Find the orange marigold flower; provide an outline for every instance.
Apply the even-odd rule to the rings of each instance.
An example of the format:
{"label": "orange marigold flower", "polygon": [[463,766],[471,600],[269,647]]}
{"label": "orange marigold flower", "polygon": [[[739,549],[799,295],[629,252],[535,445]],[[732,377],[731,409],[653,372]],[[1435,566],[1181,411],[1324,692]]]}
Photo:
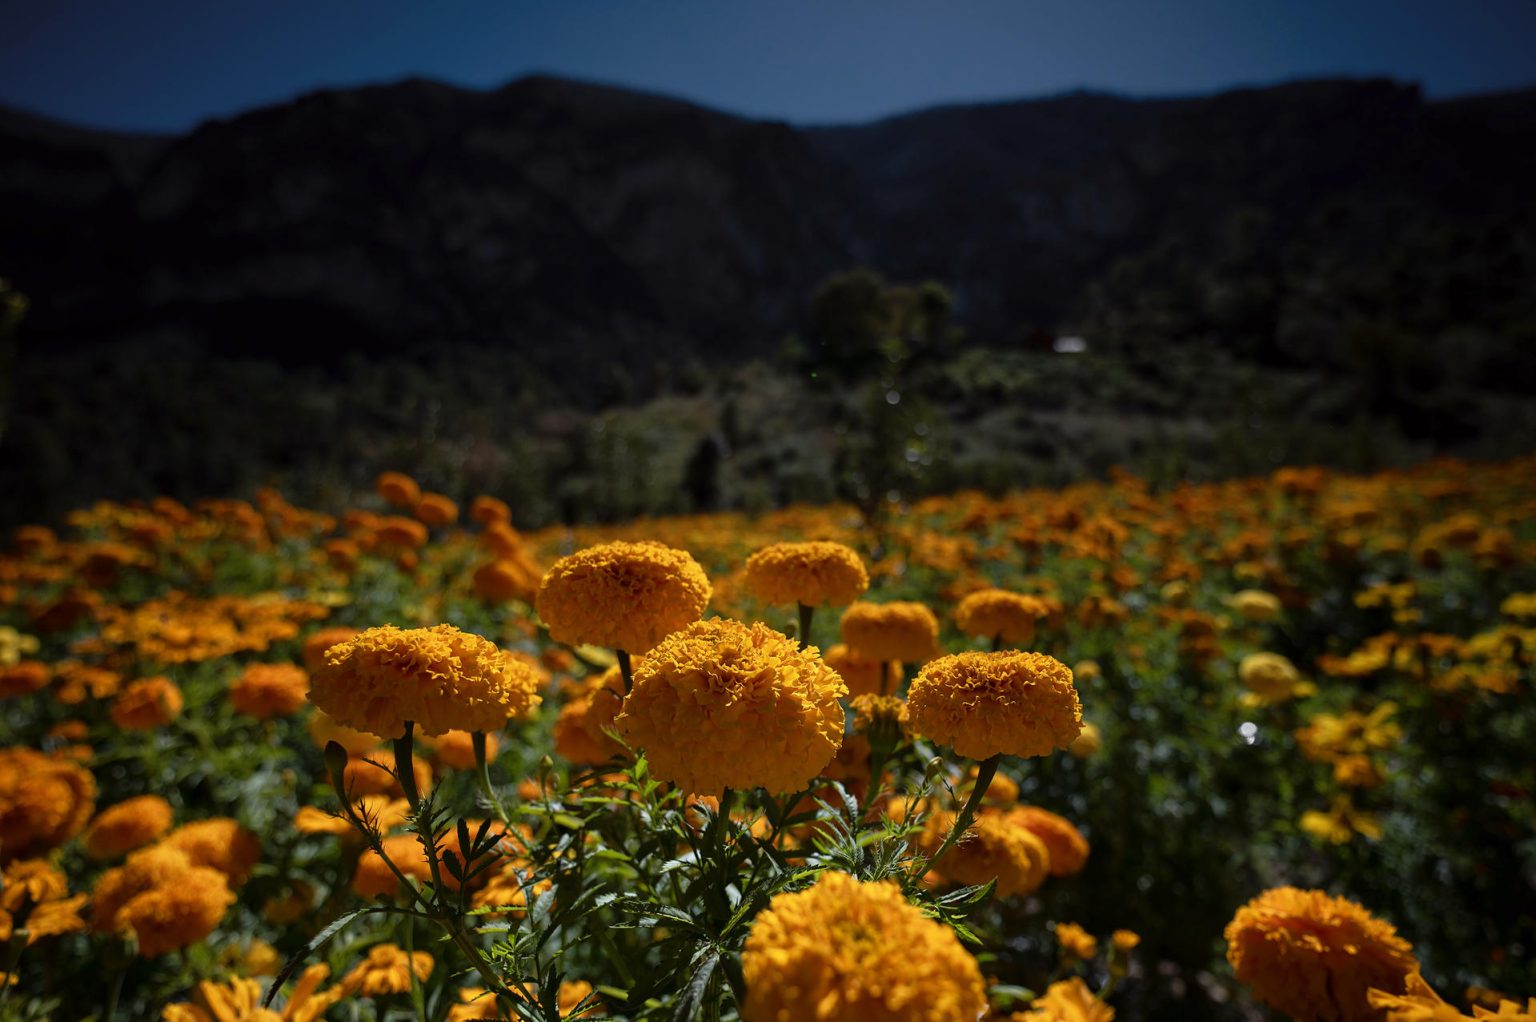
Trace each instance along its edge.
{"label": "orange marigold flower", "polygon": [[328,1009],[346,997],[347,993],[338,986],[321,992],[318,988],[330,974],[329,966],[317,964],[305,969],[280,1012],[261,1007],[265,990],[261,982],[252,978],[232,977],[221,983],[206,980],[200,981],[194,989],[189,1003],[168,1005],[164,1010],[161,1022],[319,1022]]}
{"label": "orange marigold flower", "polygon": [[854,655],[862,659],[884,661],[924,662],[937,653],[938,620],[930,609],[921,603],[897,601],[883,604],[856,602],[848,607],[841,618],[841,638]]}
{"label": "orange marigold flower", "polygon": [[35,693],[46,687],[51,678],[51,671],[47,664],[34,660],[23,660],[12,665],[0,667],[0,698],[8,698]]}
{"label": "orange marigold flower", "polygon": [[702,568],[689,553],[654,542],[620,542],[591,547],[558,560],[545,575],[536,598],[536,609],[554,641],[574,645],[587,643],[635,653],[646,653],[667,636],[700,619],[713,590]]}
{"label": "orange marigold flower", "polygon": [[747,560],[744,581],[747,590],[759,599],[773,604],[801,604],[812,607],[825,606],[844,606],[854,601],[868,589],[869,579],[861,558],[852,548],[840,543],[823,541],[775,543],[752,554]]}
{"label": "orange marigold flower", "polygon": [[906,736],[909,714],[906,701],[897,696],[886,696],[875,694],[854,695],[849,704],[855,715],[854,725],[857,730],[869,736],[872,741],[886,740],[893,744]]}
{"label": "orange marigold flower", "polygon": [[[983,809],[938,865],[937,874],[945,880],[960,885],[984,884],[996,880],[996,894],[1001,897],[1032,893],[1040,888],[1049,874],[1050,856],[1047,847],[1035,834],[1013,822],[1008,815],[992,809]],[[930,856],[936,852],[956,822],[955,813],[943,812],[930,815],[917,842],[919,849]]]}
{"label": "orange marigold flower", "polygon": [[[1445,1002],[1428,984],[1416,969],[1406,977],[1403,993],[1391,993],[1377,989],[1367,990],[1368,1003],[1385,1022],[1472,1022],[1471,1018]],[[1478,1018],[1488,1017],[1492,1014],[1485,1011],[1478,1013]]]}
{"label": "orange marigold flower", "polygon": [[261,857],[261,843],[257,835],[229,817],[215,817],[182,825],[170,833],[161,843],[184,852],[194,866],[204,866],[216,869],[225,875],[234,887],[244,883]]}
{"label": "orange marigold flower", "polygon": [[[344,789],[352,799],[374,795],[388,795],[404,798],[404,791],[397,778],[391,771],[394,764],[393,753],[377,750],[374,755],[351,755],[344,770],[343,779]],[[433,778],[431,766],[421,757],[412,755],[412,769],[418,792],[425,794],[431,789]]]}
{"label": "orange marigold flower", "polygon": [[84,833],[85,850],[90,857],[99,861],[115,859],[133,850],[147,845],[163,836],[171,827],[174,814],[170,803],[161,796],[148,794],[130,798],[105,809],[92,820]]}
{"label": "orange marigold flower", "polygon": [[1135,949],[1141,941],[1140,935],[1134,931],[1126,929],[1114,930],[1111,936],[1111,941],[1114,947],[1122,952],[1128,952]]}
{"label": "orange marigold flower", "polygon": [[359,634],[359,629],[342,626],[319,629],[305,639],[302,648],[301,657],[305,670],[311,674],[320,669],[324,662],[325,654],[331,647],[347,641]]}
{"label": "orange marigold flower", "polygon": [[1097,955],[1098,947],[1097,939],[1076,923],[1060,922],[1055,925],[1055,934],[1060,948],[1064,956],[1089,961]]}
{"label": "orange marigold flower", "polygon": [[387,502],[398,507],[414,507],[421,498],[421,490],[416,481],[409,476],[399,472],[387,471],[378,476],[375,486],[376,492]]}
{"label": "orange marigold flower", "polygon": [[694,623],[655,647],[635,672],[634,686],[616,723],[629,742],[646,749],[653,776],[674,782],[687,793],[718,794],[725,788],[765,788],[772,792],[797,791],[807,786],[835,755],[841,743],[846,718],[838,700],[848,692],[839,677],[823,663],[814,646],[802,650],[794,640],[761,624],[749,626],[723,618]]}
{"label": "orange marigold flower", "polygon": [[1010,817],[1014,822],[1036,834],[1050,850],[1052,875],[1060,877],[1078,873],[1085,865],[1090,852],[1089,842],[1071,822],[1056,814],[1036,806],[1018,806],[1010,810]]}
{"label": "orange marigold flower", "polygon": [[956,625],[964,634],[999,640],[1009,645],[1017,645],[1030,642],[1034,637],[1038,623],[1051,615],[1053,607],[1039,597],[993,588],[970,593],[961,600],[955,611]]}
{"label": "orange marigold flower", "polygon": [[1068,747],[1070,754],[1079,759],[1087,759],[1097,754],[1102,746],[1102,736],[1098,727],[1090,721],[1084,721],[1078,737],[1074,739]]}
{"label": "orange marigold flower", "polygon": [[[359,858],[352,882],[352,890],[364,899],[397,894],[400,889],[399,880],[378,852],[368,848]],[[430,867],[418,837],[412,833],[383,838],[382,846],[385,857],[405,876],[425,884],[431,881]],[[456,889],[457,885],[450,874],[443,869],[442,876],[444,884]]]}
{"label": "orange marigold flower", "polygon": [[805,891],[776,894],[754,922],[740,961],[748,990],[740,1010],[744,1022],[780,1022],[803,1019],[821,1022],[947,1022],[978,1018],[986,1008],[985,986],[974,959],[966,952],[951,929],[927,917],[904,899],[898,886],[891,882],[863,884],[844,873],[825,872]]}
{"label": "orange marigold flower", "polygon": [[373,947],[363,962],[354,967],[341,981],[340,986],[349,996],[378,997],[408,993],[413,985],[412,974],[417,982],[424,982],[430,975],[434,965],[432,957],[427,952],[406,952],[393,943],[385,943]]}
{"label": "orange marigold flower", "polygon": [[424,524],[430,527],[439,528],[453,524],[458,519],[459,513],[458,505],[445,495],[438,493],[428,493],[423,495],[414,508],[415,517]]}
{"label": "orange marigold flower", "polygon": [[1044,994],[1034,1001],[1029,1010],[1012,1016],[1013,1022],[1113,1022],[1115,1011],[1095,996],[1079,976],[1049,984]]}
{"label": "orange marigold flower", "polygon": [[338,723],[322,710],[316,709],[311,715],[307,728],[311,741],[319,748],[324,749],[329,742],[334,741],[343,746],[351,756],[361,756],[369,754],[379,747],[382,741],[382,736],[344,726]]}
{"label": "orange marigold flower", "polygon": [[290,716],[300,710],[307,702],[309,679],[307,673],[296,664],[253,664],[247,667],[231,685],[229,696],[232,707],[238,712],[259,720]]}
{"label": "orange marigold flower", "polygon": [[1239,980],[1252,988],[1255,998],[1299,1022],[1363,1022],[1376,1016],[1367,996],[1371,988],[1398,995],[1405,991],[1407,976],[1418,967],[1410,944],[1397,935],[1395,929],[1354,902],[1315,890],[1280,887],[1265,892],[1240,908],[1226,929],[1227,957]]}
{"label": "orange marigold flower", "polygon": [[474,498],[470,507],[470,516],[472,520],[482,525],[489,525],[495,523],[510,523],[511,517],[510,509],[507,503],[497,498],[486,495],[481,495]]}
{"label": "orange marigold flower", "polygon": [[943,657],[926,665],[909,688],[908,701],[912,729],[938,743],[950,746],[958,755],[978,760],[1001,754],[1029,757],[1045,755],[1055,749],[1068,747],[1081,731],[1081,709],[1070,668],[1046,654],[1009,652],[986,653],[972,652]]}
{"label": "orange marigold flower", "polygon": [[[624,746],[607,733],[616,730],[615,720],[623,705],[623,682],[620,669],[616,666],[583,680],[576,695],[562,708],[554,726],[555,752],[572,763],[600,763],[624,752]],[[643,661],[636,659],[635,667]]]}
{"label": "orange marigold flower", "polygon": [[858,656],[846,645],[840,643],[829,648],[822,655],[825,663],[840,675],[852,695],[857,696],[865,694],[878,695],[895,691],[901,680],[901,670],[898,661],[865,659]]}
{"label": "orange marigold flower", "polygon": [[[469,732],[455,729],[435,738],[426,738],[423,742],[431,751],[436,762],[452,769],[467,770],[476,768],[477,764],[473,749],[473,735]],[[494,759],[500,746],[495,734],[485,735],[487,761]]]}
{"label": "orange marigold flower", "polygon": [[532,696],[531,670],[506,656],[489,640],[445,624],[429,628],[402,629],[389,625],[373,628],[327,651],[325,662],[313,677],[310,700],[339,723],[390,738],[404,735],[406,721],[414,721],[423,733],[438,736],[449,730],[490,731],[501,727],[512,715],[525,711]]}
{"label": "orange marigold flower", "polygon": [[19,858],[33,858],[58,847],[79,833],[93,813],[97,788],[93,776],[73,762],[48,756],[31,749],[17,747],[0,749],[0,864]]}
{"label": "orange marigold flower", "polygon": [[185,947],[204,938],[216,927],[235,898],[224,873],[209,867],[192,865],[185,852],[173,847],[157,845],[132,853],[124,865],[107,871],[99,880],[93,900],[94,926],[100,932],[131,932],[136,936],[141,956],[152,957]]}
{"label": "orange marigold flower", "polygon": [[[359,797],[353,802],[353,811],[365,822],[384,833],[405,822],[409,814],[409,803],[402,798],[394,798],[386,794],[372,794]],[[329,813],[312,806],[304,806],[297,811],[294,818],[294,828],[301,833],[319,833],[340,836],[353,832],[353,827],[346,816],[336,813]]]}
{"label": "orange marigold flower", "polygon": [[110,711],[110,719],[122,730],[153,730],[164,726],[181,714],[185,700],[180,689],[167,677],[157,676],[133,681],[116,697]]}
{"label": "orange marigold flower", "polygon": [[401,516],[385,516],[380,522],[375,534],[379,543],[386,546],[412,551],[425,546],[429,539],[429,533],[426,525],[414,519]]}

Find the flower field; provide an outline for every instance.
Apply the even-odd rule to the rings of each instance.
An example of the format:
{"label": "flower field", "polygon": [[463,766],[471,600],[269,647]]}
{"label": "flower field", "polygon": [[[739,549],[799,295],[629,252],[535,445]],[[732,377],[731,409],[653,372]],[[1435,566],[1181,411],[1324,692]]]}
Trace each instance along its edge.
{"label": "flower field", "polygon": [[1259,478],[1155,490],[1128,474],[1063,490],[928,498],[870,524],[851,506],[803,507],[519,533],[514,509],[487,495],[460,504],[394,472],[348,509],[298,509],[279,495],[83,508],[62,529],[20,528],[0,558],[0,1019],[204,1021],[742,1019],[746,1022],[1106,1022],[1112,1018],[1386,1020],[1533,1017],[1536,991],[1536,457],[1495,465],[1443,461],[1364,478],[1299,467]]}

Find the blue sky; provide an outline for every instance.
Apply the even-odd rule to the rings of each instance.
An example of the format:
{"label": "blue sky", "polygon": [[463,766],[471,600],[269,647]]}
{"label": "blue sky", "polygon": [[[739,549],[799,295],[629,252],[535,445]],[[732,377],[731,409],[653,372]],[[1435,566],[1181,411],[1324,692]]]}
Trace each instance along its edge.
{"label": "blue sky", "polygon": [[1184,94],[1319,75],[1386,75],[1421,82],[1432,96],[1536,85],[1536,0],[1264,0],[773,0],[463,0],[445,3],[339,0],[150,0],[103,2],[9,0],[0,45],[0,102],[95,127],[170,131],[319,88],[381,82],[419,74],[472,87],[491,87],[534,70],[626,85],[679,96],[740,113],[803,122],[860,120],[942,102],[1042,95],[1083,87],[1140,95]]}

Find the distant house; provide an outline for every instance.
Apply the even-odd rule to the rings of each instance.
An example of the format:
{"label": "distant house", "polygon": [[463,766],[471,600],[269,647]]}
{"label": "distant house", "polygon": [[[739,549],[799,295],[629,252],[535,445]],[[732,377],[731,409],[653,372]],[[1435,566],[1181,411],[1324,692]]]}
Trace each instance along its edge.
{"label": "distant house", "polygon": [[1062,354],[1079,354],[1088,351],[1088,343],[1085,338],[1078,336],[1060,336],[1055,339],[1052,345],[1054,352]]}

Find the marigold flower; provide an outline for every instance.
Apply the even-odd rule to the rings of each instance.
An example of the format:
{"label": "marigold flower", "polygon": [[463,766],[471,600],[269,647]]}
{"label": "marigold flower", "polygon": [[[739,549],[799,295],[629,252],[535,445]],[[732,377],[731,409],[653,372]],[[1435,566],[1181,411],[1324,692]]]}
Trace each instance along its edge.
{"label": "marigold flower", "polygon": [[536,593],[541,580],[538,574],[517,561],[510,559],[498,559],[479,566],[472,575],[472,583],[477,597],[490,603],[503,603],[513,600],[531,600]]}
{"label": "marigold flower", "polygon": [[914,662],[924,662],[937,653],[938,622],[931,610],[921,603],[897,601],[883,604],[856,602],[848,607],[841,618],[841,638],[857,657],[868,660]]}
{"label": "marigold flower", "polygon": [[995,588],[970,593],[962,599],[955,609],[956,626],[965,634],[992,639],[996,638],[1009,645],[1017,645],[1030,642],[1034,637],[1038,623],[1050,616],[1052,609],[1048,603],[1037,597]]}
{"label": "marigold flower", "polygon": [[107,871],[98,883],[93,903],[96,930],[108,932],[131,932],[136,936],[141,956],[152,957],[188,946],[206,937],[221,921],[229,905],[235,901],[224,873],[210,867],[193,865],[182,850],[165,846],[153,846],[131,854],[124,865]]}
{"label": "marigold flower", "polygon": [[1257,652],[1245,656],[1239,664],[1238,672],[1240,681],[1254,695],[1254,705],[1267,705],[1286,701],[1292,698],[1315,693],[1316,687],[1304,681],[1294,664],[1282,655],[1270,652]]}
{"label": "marigold flower", "polygon": [[1128,952],[1135,949],[1141,941],[1140,935],[1134,931],[1126,929],[1114,930],[1111,936],[1111,942],[1116,949],[1122,952]]}
{"label": "marigold flower", "polygon": [[390,738],[404,735],[406,721],[414,721],[425,735],[440,735],[449,730],[490,731],[501,727],[512,715],[525,709],[531,694],[526,677],[514,677],[517,661],[507,658],[491,641],[445,624],[433,627],[405,630],[389,625],[370,629],[327,651],[324,664],[312,679],[310,700],[341,724]]}
{"label": "marigold flower", "polygon": [[383,517],[374,535],[380,545],[406,551],[412,551],[425,547],[430,537],[427,526],[413,518],[395,515]]}
{"label": "marigold flower", "polygon": [[978,967],[951,930],[908,903],[893,882],[864,884],[843,873],[825,872],[805,891],[776,894],[753,924],[741,960],[747,991],[740,1010],[744,1022],[783,1022],[814,1019],[820,1022],[947,1022],[978,1018],[986,1008],[985,987]]}
{"label": "marigold flower", "polygon": [[1357,834],[1378,841],[1383,833],[1377,815],[1356,809],[1348,793],[1335,796],[1328,812],[1310,810],[1303,813],[1299,821],[1301,829],[1316,838],[1334,844],[1349,843]]}
{"label": "marigold flower", "polygon": [[1007,652],[988,653],[972,652],[943,657],[926,665],[909,688],[908,701],[912,729],[938,743],[950,746],[958,755],[978,760],[1001,754],[1029,757],[1046,755],[1054,749],[1065,748],[1081,733],[1081,709],[1070,668],[1046,654]]}
{"label": "marigold flower", "polygon": [[[1040,888],[1049,874],[1050,856],[1048,848],[1035,834],[1014,822],[1004,813],[989,808],[982,810],[937,866],[937,874],[945,880],[960,885],[984,884],[996,880],[996,896],[1003,897],[1032,893]],[[916,843],[924,855],[933,856],[956,823],[956,813],[943,812],[931,815]]]}
{"label": "marigold flower", "polygon": [[453,524],[458,519],[459,513],[458,505],[445,495],[438,493],[425,493],[414,507],[415,517],[428,527],[439,528]]}
{"label": "marigold flower", "polygon": [[77,661],[69,661],[58,665],[55,674],[59,683],[54,694],[59,703],[71,706],[80,704],[88,698],[104,699],[118,693],[123,679],[118,673],[102,668],[84,664]]}
{"label": "marigold flower", "polygon": [[[372,794],[359,797],[353,804],[353,813],[383,834],[405,822],[409,814],[409,804],[404,798],[393,798],[386,794]],[[345,815],[330,813],[313,806],[303,806],[297,811],[294,818],[294,829],[301,833],[319,833],[339,836],[352,833],[353,827]]]}
{"label": "marigold flower", "polygon": [[727,788],[765,788],[771,792],[797,791],[807,786],[838,752],[846,718],[838,700],[848,692],[839,677],[823,663],[814,647],[801,648],[794,640],[759,623],[750,627],[724,618],[694,623],[655,647],[635,672],[634,687],[615,723],[628,741],[646,749],[653,776],[674,782],[687,793],[716,794]]}
{"label": "marigold flower", "polygon": [[230,818],[216,817],[181,825],[170,833],[161,843],[184,852],[193,865],[210,867],[224,874],[234,887],[243,884],[261,857],[261,843],[257,835]]}
{"label": "marigold flower", "polygon": [[1042,840],[1050,851],[1050,873],[1059,877],[1077,873],[1085,866],[1090,852],[1089,842],[1071,822],[1053,812],[1034,806],[1016,806],[1008,814],[1013,822],[1029,830]]}
{"label": "marigold flower", "polygon": [[393,943],[385,943],[372,947],[364,961],[355,966],[341,981],[340,986],[349,996],[378,997],[407,993],[411,990],[413,973],[416,982],[424,982],[432,973],[434,962],[427,952],[406,952]]}
{"label": "marigold flower", "polygon": [[376,492],[387,502],[398,507],[414,507],[421,498],[420,486],[409,476],[399,472],[388,471],[380,474],[375,483]]}
{"label": "marigold flower", "polygon": [[0,864],[20,858],[32,858],[60,846],[80,832],[93,812],[97,788],[93,776],[73,762],[48,756],[31,749],[17,747],[0,749]]}
{"label": "marigold flower", "polygon": [[0,699],[32,694],[45,688],[51,679],[51,671],[47,664],[34,660],[22,660],[9,666],[0,666]]}
{"label": "marigold flower", "polygon": [[858,656],[846,645],[839,643],[823,652],[823,661],[840,675],[852,695],[872,694],[877,695],[895,691],[901,680],[900,665],[898,661],[865,659]]}
{"label": "marigold flower", "polygon": [[1102,746],[1102,736],[1099,728],[1091,722],[1084,721],[1078,737],[1072,741],[1068,748],[1069,753],[1079,759],[1087,759],[1097,754]]}
{"label": "marigold flower", "polygon": [[649,652],[660,640],[700,619],[713,591],[703,570],[689,553],[654,542],[620,542],[591,547],[560,559],[547,571],[536,598],[536,609],[554,641],[574,645],[587,643],[637,654]]}
{"label": "marigold flower", "polygon": [[871,737],[871,741],[878,741],[882,735],[893,745],[906,735],[909,717],[906,701],[897,696],[886,696],[875,694],[860,694],[853,697],[849,704],[855,715],[854,725],[857,730]]}
{"label": "marigold flower", "polygon": [[470,519],[482,525],[489,525],[495,523],[510,523],[511,517],[511,512],[507,503],[497,498],[487,495],[479,495],[472,500],[470,508]]}
{"label": "marigold flower", "polygon": [[535,899],[553,887],[552,880],[531,878],[528,860],[513,856],[507,858],[501,867],[492,873],[484,887],[474,893],[471,900],[473,907],[490,910],[487,915],[496,916],[519,914],[516,910],[526,908],[530,896]]}
{"label": "marigold flower", "polygon": [[185,701],[181,691],[169,678],[157,676],[133,681],[116,697],[110,711],[110,718],[121,730],[153,730],[166,725],[181,713]]}
{"label": "marigold flower", "polygon": [[170,803],[159,795],[148,794],[127,799],[101,811],[83,832],[86,854],[98,861],[111,860],[151,843],[165,834],[171,827],[174,814]]}
{"label": "marigold flower", "polygon": [[[473,747],[473,735],[469,732],[455,729],[435,738],[425,738],[422,744],[430,749],[434,760],[439,764],[452,769],[467,770],[477,768],[477,763]],[[485,734],[487,762],[494,760],[500,745],[495,734]]]}
{"label": "marigold flower", "polygon": [[1098,940],[1079,925],[1071,922],[1058,922],[1055,927],[1055,935],[1063,955],[1086,961],[1094,958],[1098,951]]}
{"label": "marigold flower", "polygon": [[333,646],[346,642],[359,634],[359,629],[341,626],[320,629],[314,632],[304,640],[301,652],[301,660],[306,671],[311,674],[320,669],[324,662],[326,652]]}
{"label": "marigold flower", "polygon": [[192,992],[190,1003],[167,1005],[162,1016],[162,1022],[318,1022],[330,1008],[349,995],[338,986],[321,992],[318,988],[330,974],[329,966],[318,963],[305,969],[280,1012],[261,1008],[265,988],[259,980],[233,977],[221,983],[205,980],[199,982]]}
{"label": "marigold flower", "polygon": [[307,728],[311,740],[316,747],[323,749],[333,740],[344,747],[350,756],[361,756],[369,754],[378,748],[383,740],[381,736],[341,725],[317,707],[311,715]]}
{"label": "marigold flower", "polygon": [[[623,706],[623,682],[620,669],[615,666],[583,680],[577,694],[562,709],[555,723],[553,735],[556,753],[570,762],[591,764],[600,763],[624,752],[624,746],[607,733],[616,730],[615,720]],[[635,660],[636,667],[643,661]]]}
{"label": "marigold flower", "polygon": [[1398,936],[1391,925],[1376,918],[1356,903],[1315,890],[1280,887],[1265,892],[1240,908],[1226,929],[1227,957],[1239,980],[1251,988],[1257,1000],[1300,1022],[1361,1022],[1376,1017],[1367,995],[1372,988],[1396,995],[1405,992],[1407,976],[1418,967],[1410,944]]}
{"label": "marigold flower", "polygon": [[801,604],[812,607],[825,606],[844,606],[854,601],[868,589],[869,579],[861,558],[854,550],[841,543],[823,541],[775,543],[752,554],[746,562],[744,581],[746,590],[764,602],[775,604]]}
{"label": "marigold flower", "polygon": [[1013,1015],[1014,1022],[1113,1022],[1115,1011],[1095,996],[1080,977],[1071,978],[1050,984],[1042,995],[1034,1001],[1029,1011]]}
{"label": "marigold flower", "polygon": [[1229,599],[1229,604],[1241,617],[1248,621],[1258,623],[1270,622],[1276,620],[1281,616],[1282,608],[1280,601],[1274,594],[1260,590],[1246,589],[1233,594]]}
{"label": "marigold flower", "polygon": [[[352,881],[352,890],[364,899],[397,894],[400,889],[399,879],[378,852],[368,848],[359,857]],[[418,837],[412,833],[383,838],[382,845],[384,856],[405,876],[425,884],[431,881],[430,867]],[[443,884],[456,887],[451,875],[442,870]]]}
{"label": "marigold flower", "polygon": [[306,705],[309,686],[308,674],[298,665],[275,663],[271,664],[253,664],[247,667],[230,686],[229,696],[231,705],[238,712],[259,720],[290,716]]}
{"label": "marigold flower", "polygon": [[[385,764],[393,765],[393,755],[378,749],[374,755],[351,756],[346,765],[343,776],[344,790],[353,798],[382,795],[404,798],[404,790],[398,779]],[[425,793],[430,790],[433,782],[433,772],[430,765],[422,758],[412,754],[412,771],[418,793]]]}

